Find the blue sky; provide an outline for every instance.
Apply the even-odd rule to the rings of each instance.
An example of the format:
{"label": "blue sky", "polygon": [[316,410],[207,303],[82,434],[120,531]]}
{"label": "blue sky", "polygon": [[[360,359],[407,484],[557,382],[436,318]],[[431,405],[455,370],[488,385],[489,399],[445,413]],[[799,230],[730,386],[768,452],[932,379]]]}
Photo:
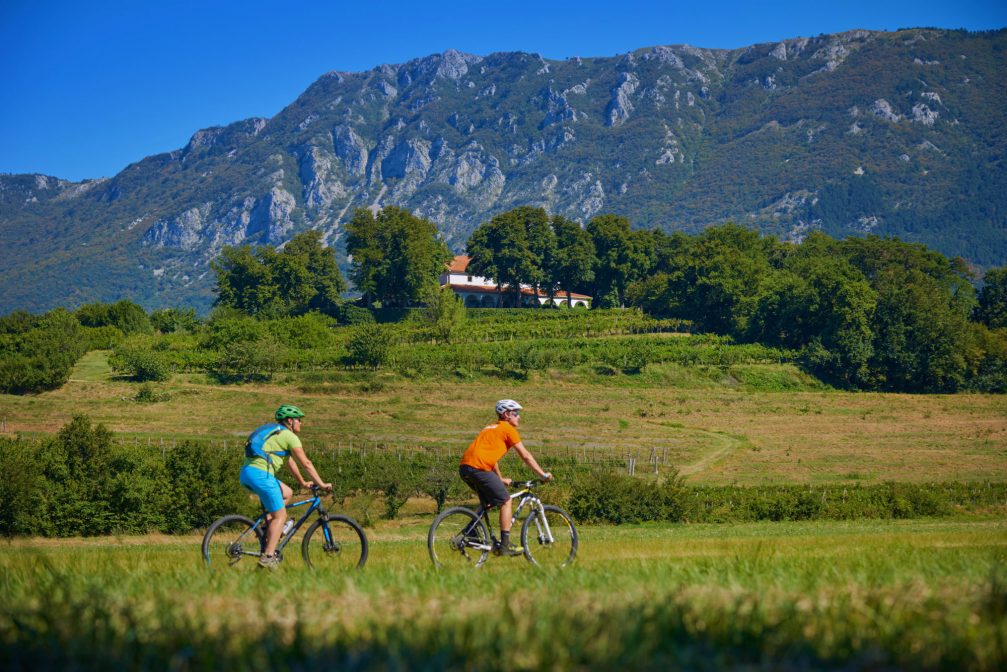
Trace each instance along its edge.
{"label": "blue sky", "polygon": [[883,30],[923,26],[980,30],[1007,27],[1007,0],[890,0],[868,3],[846,3],[810,0],[773,2],[619,1],[468,3],[456,1],[302,2],[139,1],[0,0],[0,173],[37,172],[74,180],[112,175],[145,156],[182,147],[195,130],[255,116],[271,117],[329,70],[362,71],[383,63],[398,63],[451,48],[482,55],[498,51],[530,51],[556,60],[573,56],[609,56],[645,46],[685,43],[708,48],[729,48],[859,28]]}

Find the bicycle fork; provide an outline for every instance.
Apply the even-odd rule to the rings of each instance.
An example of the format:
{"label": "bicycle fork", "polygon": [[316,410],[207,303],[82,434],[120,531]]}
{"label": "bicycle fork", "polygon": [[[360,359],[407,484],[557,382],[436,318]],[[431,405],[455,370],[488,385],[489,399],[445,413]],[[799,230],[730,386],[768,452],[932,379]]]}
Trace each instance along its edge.
{"label": "bicycle fork", "polygon": [[[536,513],[534,520],[537,533],[536,537],[540,544],[551,544],[555,542],[546,516],[544,507],[541,500],[535,499],[532,503],[533,512],[528,515],[533,515]],[[525,502],[522,502],[518,508],[518,512],[524,506]]]}

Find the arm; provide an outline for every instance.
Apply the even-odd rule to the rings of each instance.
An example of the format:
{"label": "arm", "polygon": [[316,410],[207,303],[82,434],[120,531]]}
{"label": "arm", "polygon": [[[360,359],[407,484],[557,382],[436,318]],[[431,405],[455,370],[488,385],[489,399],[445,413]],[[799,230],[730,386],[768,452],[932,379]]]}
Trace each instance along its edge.
{"label": "arm", "polygon": [[291,459],[286,462],[288,468],[302,488],[306,488],[310,486],[310,483],[304,479],[297,465],[295,460]]}
{"label": "arm", "polygon": [[547,481],[552,479],[552,475],[542,470],[535,459],[529,451],[524,446],[522,441],[512,446],[525,464],[530,468],[542,479]]}
{"label": "arm", "polygon": [[505,485],[510,486],[512,483],[512,479],[506,478],[503,477],[501,472],[499,468],[499,462],[493,466],[493,470]]}
{"label": "arm", "polygon": [[[297,446],[291,449],[291,453],[298,463],[303,467],[314,483],[320,487],[327,489],[331,489],[331,483],[324,482],[318,474],[313,464],[306,454],[302,446]],[[299,470],[297,470],[293,464],[294,460],[290,460],[291,470],[295,471],[295,475],[299,475]],[[306,484],[302,480],[302,485]]]}

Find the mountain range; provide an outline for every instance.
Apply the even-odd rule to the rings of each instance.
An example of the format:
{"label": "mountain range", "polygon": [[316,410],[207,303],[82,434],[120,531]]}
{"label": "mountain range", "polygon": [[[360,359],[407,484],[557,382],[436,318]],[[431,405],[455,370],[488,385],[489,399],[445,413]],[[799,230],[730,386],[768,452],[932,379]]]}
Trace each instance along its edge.
{"label": "mountain range", "polygon": [[318,227],[346,265],[342,228],[356,207],[401,206],[435,222],[450,247],[460,252],[473,228],[497,214],[520,205],[539,206],[582,222],[604,212],[626,215],[634,226],[693,232],[729,220],[796,242],[815,228],[838,237],[873,233],[918,242],[982,268],[1007,264],[1007,29],[980,33],[935,29],[906,29],[895,32],[853,31],[722,51],[683,45],[649,47],[613,57],[552,60],[530,53],[467,54],[451,50],[397,65],[383,65],[362,73],[328,72],[272,119],[250,119],[197,131],[182,149],[141,159],[113,177],[73,182],[46,175],[0,175],[0,275],[3,279],[0,313],[129,298],[148,308],[189,305],[205,311],[214,298],[211,262],[227,244],[281,245],[298,231]]}

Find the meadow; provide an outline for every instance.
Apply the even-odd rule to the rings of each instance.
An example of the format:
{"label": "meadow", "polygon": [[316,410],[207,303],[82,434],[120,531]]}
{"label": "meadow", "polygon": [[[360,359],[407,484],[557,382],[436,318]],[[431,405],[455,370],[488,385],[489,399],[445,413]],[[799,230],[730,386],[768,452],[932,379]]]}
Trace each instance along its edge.
{"label": "meadow", "polygon": [[291,554],[276,573],[207,570],[200,564],[197,536],[103,538],[62,541],[27,539],[6,542],[0,561],[0,661],[5,669],[251,669],[255,670],[376,669],[672,669],[1003,669],[1007,659],[1007,529],[1001,516],[933,520],[705,525],[581,526],[581,550],[575,566],[559,572],[538,571],[521,558],[493,558],[479,571],[439,572],[431,568],[424,544],[429,517],[416,514],[368,529],[372,552],[365,570],[341,575],[306,570],[298,554]]}
{"label": "meadow", "polygon": [[381,371],[285,372],[266,384],[220,385],[199,374],[178,374],[154,387],[157,402],[138,403],[139,384],[112,376],[105,352],[95,351],[81,360],[68,383],[58,390],[28,396],[0,395],[0,422],[8,435],[54,432],[81,413],[127,439],[156,445],[187,438],[210,440],[236,448],[251,428],[267,420],[279,402],[295,402],[308,414],[302,436],[309,451],[373,445],[424,446],[460,454],[476,431],[491,419],[494,400],[508,396],[525,405],[521,430],[527,446],[541,455],[635,457],[644,462],[657,450],[664,465],[678,470],[691,484],[716,485],[804,484],[1007,480],[1007,396],[982,394],[920,395],[846,392],[830,389],[790,364],[743,364],[723,366],[648,365],[640,374],[599,374],[595,369],[545,370],[522,379],[481,376],[463,379],[448,375],[412,378]]}

